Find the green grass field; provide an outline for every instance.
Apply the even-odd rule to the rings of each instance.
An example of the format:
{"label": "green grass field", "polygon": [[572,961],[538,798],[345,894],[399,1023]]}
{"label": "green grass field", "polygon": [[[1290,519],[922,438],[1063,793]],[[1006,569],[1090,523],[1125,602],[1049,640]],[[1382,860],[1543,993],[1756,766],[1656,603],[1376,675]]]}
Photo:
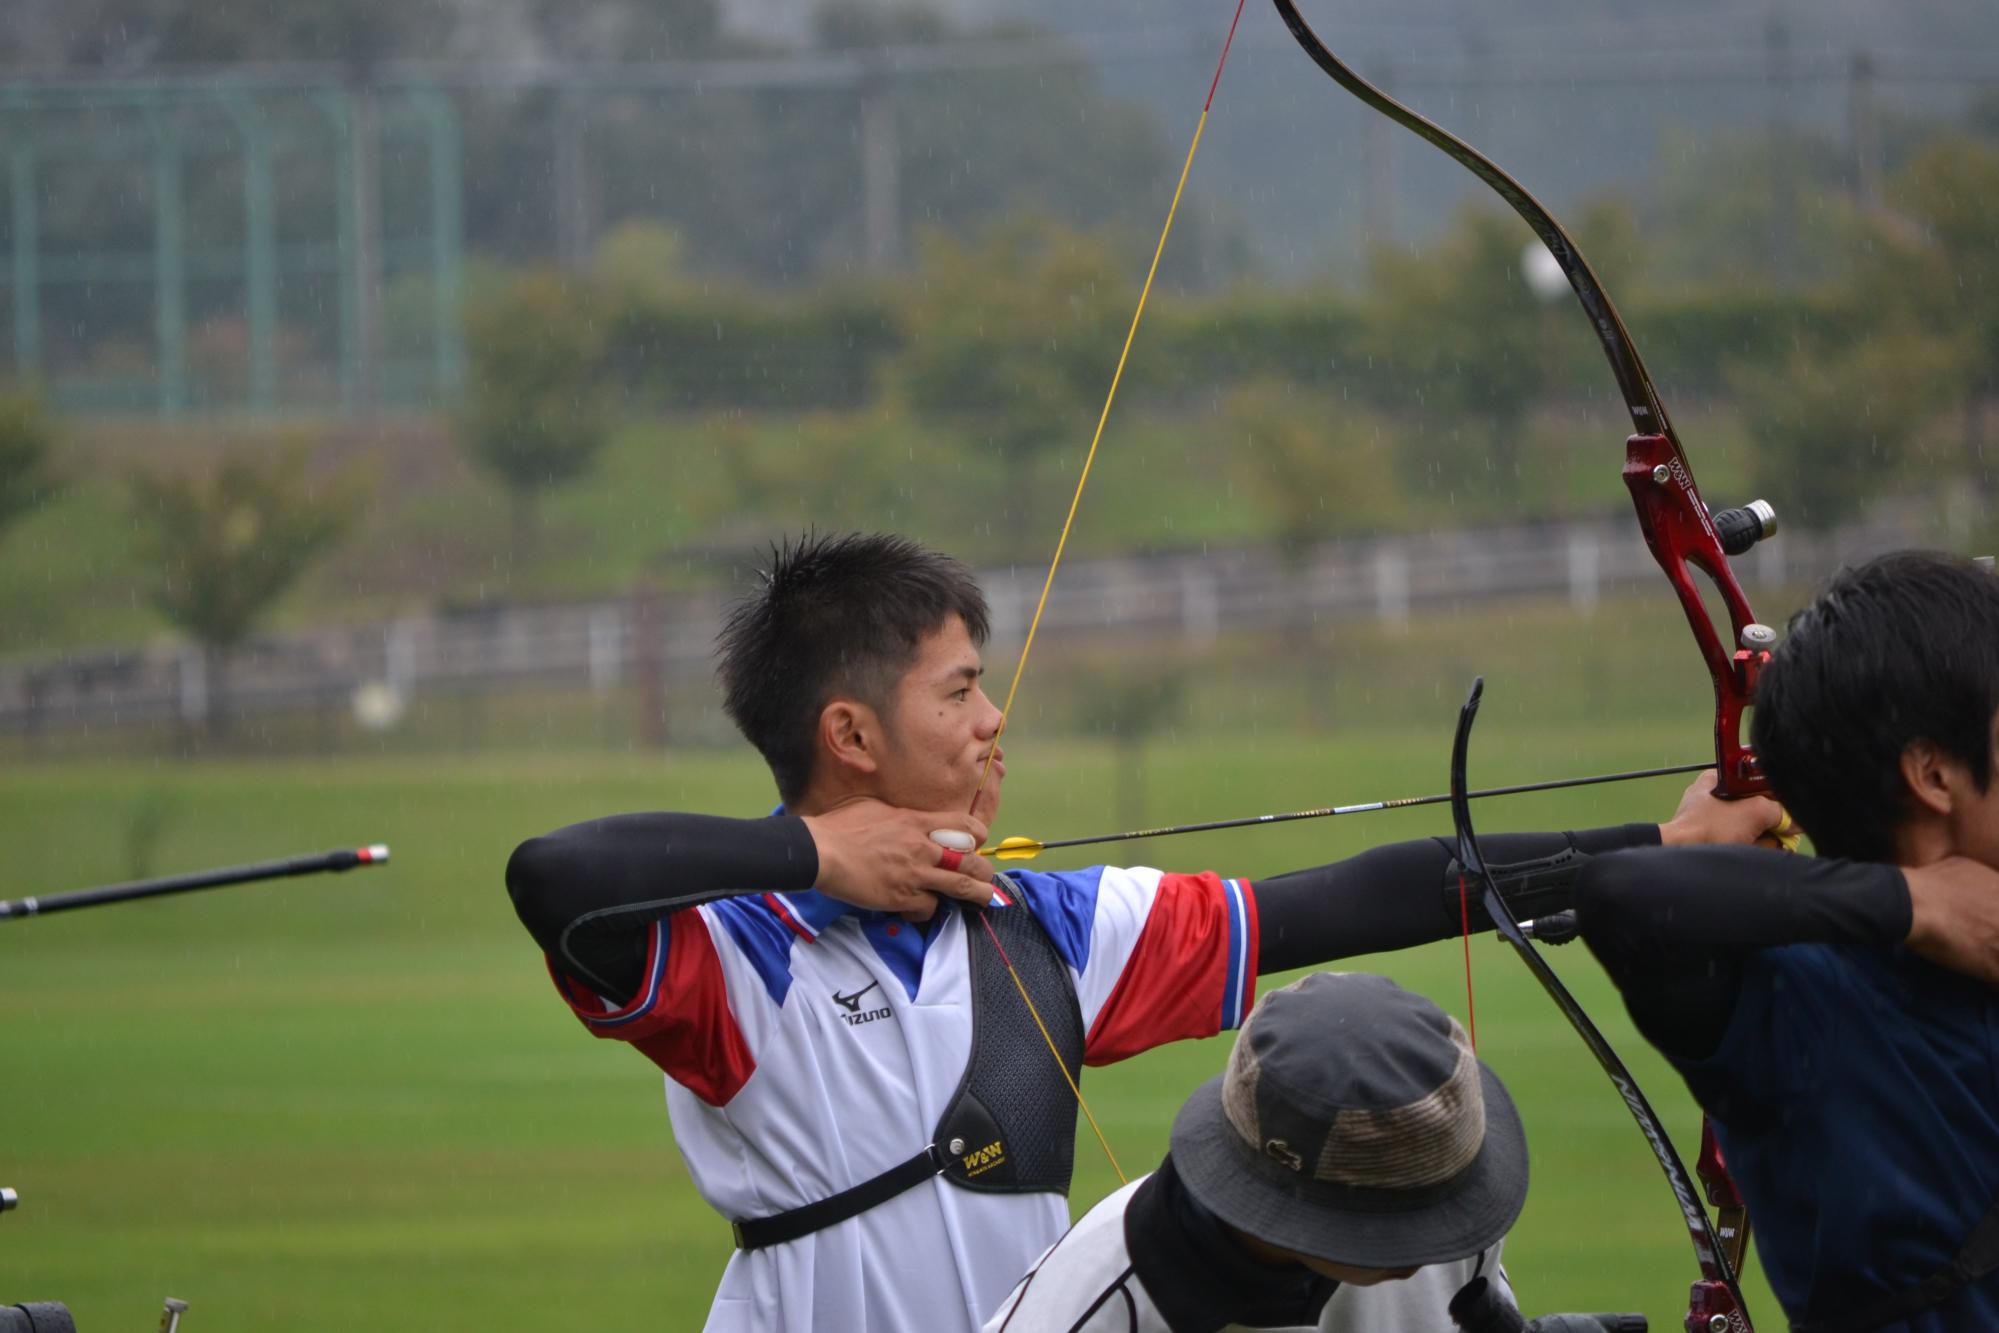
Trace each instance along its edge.
{"label": "green grass field", "polygon": [[[67,1300],[85,1333],[151,1328],[166,1294],[190,1300],[187,1333],[399,1327],[445,1330],[697,1328],[729,1246],[727,1231],[694,1195],[671,1143],[656,1076],[638,1055],[587,1037],[556,999],[500,888],[504,857],[520,837],[589,815],[650,806],[753,813],[767,801],[768,779],[748,757],[702,754],[659,761],[525,753],[482,760],[178,765],[169,761],[14,767],[0,777],[0,897],[124,879],[143,854],[156,874],[380,839],[396,849],[388,868],[106,908],[0,926],[1,1182],[21,1191],[21,1210],[0,1220],[0,1298]],[[1534,1189],[1507,1256],[1528,1310],[1643,1309],[1660,1329],[1677,1327],[1693,1263],[1670,1196],[1627,1113],[1580,1043],[1505,947],[1487,937],[1473,948],[1481,1048],[1519,1098],[1534,1151]],[[1148,765],[1147,817],[1196,818],[1440,789],[1448,744],[1448,708],[1436,726],[1308,745],[1275,741],[1157,753]],[[1428,809],[1150,844],[1121,859],[1254,876],[1448,828],[1442,811]],[[1174,1107],[1224,1059],[1223,1041],[1167,1049],[1090,1076],[1085,1089],[1127,1171],[1155,1163]],[[1051,743],[1017,750],[1001,831],[1055,836],[1113,828],[1111,751]],[[1685,747],[1684,725],[1557,732],[1499,713],[1482,726],[1473,763],[1478,784],[1552,777],[1551,764],[1640,764]],[[1485,829],[1553,827],[1664,817],[1678,787],[1653,782],[1484,804]],[[1691,1153],[1697,1124],[1680,1087],[1640,1043],[1589,958],[1576,948],[1558,960]],[[1463,1013],[1462,959],[1456,943],[1351,965],[1384,970]],[[1088,1137],[1079,1143],[1075,1205],[1088,1205],[1115,1181]],[[1767,1324],[1779,1316],[1758,1276],[1749,1294]]]}

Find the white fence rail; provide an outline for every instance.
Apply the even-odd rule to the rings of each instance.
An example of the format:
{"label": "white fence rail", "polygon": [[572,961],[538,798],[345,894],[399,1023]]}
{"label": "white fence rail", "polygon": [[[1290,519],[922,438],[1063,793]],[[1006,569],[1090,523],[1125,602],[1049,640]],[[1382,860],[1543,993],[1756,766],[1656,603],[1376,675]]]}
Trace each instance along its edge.
{"label": "white fence rail", "polygon": [[[1314,548],[1292,569],[1268,548],[1146,554],[1064,564],[1042,626],[1049,635],[1168,637],[1198,647],[1232,631],[1368,620],[1399,624],[1429,609],[1502,598],[1562,595],[1585,614],[1611,589],[1661,579],[1627,515],[1597,520],[1341,541]],[[728,590],[711,589],[557,605],[527,605],[410,616],[375,624],[322,627],[248,643],[229,659],[228,708],[236,718],[373,708],[392,713],[417,697],[523,689],[611,690],[649,680],[668,688],[705,679]],[[36,735],[147,724],[204,722],[216,693],[203,653],[190,646],[90,651],[0,664],[0,733]],[[1841,563],[1923,539],[1912,526],[1887,518],[1829,536],[1779,535],[1737,564],[1747,583],[1768,586],[1818,579]],[[1016,651],[1046,570],[1017,566],[980,572],[993,611],[993,642],[1003,656]]]}

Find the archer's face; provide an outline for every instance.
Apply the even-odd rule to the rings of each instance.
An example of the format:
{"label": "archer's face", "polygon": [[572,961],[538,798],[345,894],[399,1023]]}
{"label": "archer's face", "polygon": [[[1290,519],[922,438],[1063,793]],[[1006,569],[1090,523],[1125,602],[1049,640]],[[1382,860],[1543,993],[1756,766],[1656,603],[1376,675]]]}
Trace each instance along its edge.
{"label": "archer's face", "polygon": [[[879,775],[880,795],[891,804],[910,809],[970,811],[989,824],[996,815],[1006,766],[996,754],[981,790],[988,752],[993,752],[1002,714],[979,687],[984,664],[961,619],[954,616],[919,644],[914,663],[898,684],[886,720],[884,761]],[[978,809],[972,811],[974,792],[978,792]]]}

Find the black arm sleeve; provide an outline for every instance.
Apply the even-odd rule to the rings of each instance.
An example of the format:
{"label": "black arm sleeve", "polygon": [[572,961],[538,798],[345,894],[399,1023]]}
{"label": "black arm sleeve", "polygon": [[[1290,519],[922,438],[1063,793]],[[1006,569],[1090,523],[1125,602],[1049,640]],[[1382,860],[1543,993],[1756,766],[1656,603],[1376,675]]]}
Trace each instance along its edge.
{"label": "black arm sleeve", "polygon": [[[1442,838],[1391,844],[1327,865],[1254,882],[1259,924],[1259,974],[1453,938],[1462,931],[1454,843]],[[1503,892],[1522,915],[1537,915],[1570,907],[1573,875],[1592,857],[1608,851],[1657,844],[1659,828],[1652,824],[1633,824],[1573,833],[1497,834],[1480,841]],[[1470,905],[1473,930],[1492,928],[1473,891]],[[1512,892],[1521,878],[1535,884],[1531,903]]]}
{"label": "black arm sleeve", "polygon": [[518,917],[557,967],[621,1004],[637,993],[642,980],[650,923],[674,911],[725,896],[755,892],[799,890],[811,887],[818,873],[816,847],[802,818],[787,816],[745,819],[674,813],[644,813],[613,816],[573,825],[520,844],[508,862],[505,880]]}
{"label": "black arm sleeve", "polygon": [[1754,847],[1684,847],[1638,852],[1593,861],[1576,883],[1577,913],[1583,937],[1619,987],[1639,1031],[1669,1055],[1696,1060],[1716,1050],[1737,1000],[1745,961],[1756,950],[1799,942],[1891,947],[1908,937],[1912,911],[1906,880],[1894,866],[1800,856]]}

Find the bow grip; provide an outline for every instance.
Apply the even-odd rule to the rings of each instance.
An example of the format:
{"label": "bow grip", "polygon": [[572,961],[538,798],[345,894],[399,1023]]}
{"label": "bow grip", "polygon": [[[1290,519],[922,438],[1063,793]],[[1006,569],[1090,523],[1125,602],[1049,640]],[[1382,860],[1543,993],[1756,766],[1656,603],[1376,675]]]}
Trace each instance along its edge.
{"label": "bow grip", "polygon": [[[1744,639],[1761,644],[1774,637],[1756,619],[1730,567],[1719,536],[1677,443],[1667,435],[1640,434],[1629,437],[1623,477],[1631,494],[1647,545],[1676,592],[1710,673],[1716,700],[1717,795],[1732,798],[1767,793],[1768,784],[1752,747],[1743,740],[1743,717],[1752,697],[1757,676],[1769,657],[1768,647],[1746,647]],[[1690,565],[1706,573],[1727,609],[1734,642],[1724,645],[1689,569]]]}

